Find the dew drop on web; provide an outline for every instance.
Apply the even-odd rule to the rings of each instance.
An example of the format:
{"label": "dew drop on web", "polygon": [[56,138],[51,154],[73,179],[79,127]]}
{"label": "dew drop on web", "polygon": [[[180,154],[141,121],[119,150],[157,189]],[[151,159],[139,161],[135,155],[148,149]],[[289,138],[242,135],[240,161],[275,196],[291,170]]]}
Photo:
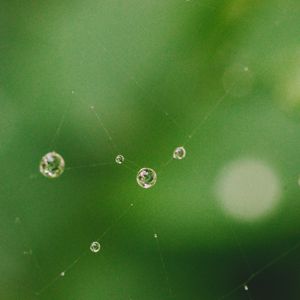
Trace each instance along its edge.
{"label": "dew drop on web", "polygon": [[43,156],[40,162],[40,170],[41,174],[48,178],[56,178],[60,176],[64,171],[65,167],[65,162],[62,156],[59,154],[53,151],[54,152],[50,152]]}
{"label": "dew drop on web", "polygon": [[141,187],[146,189],[150,188],[154,186],[157,180],[157,175],[155,171],[153,169],[149,168],[143,168],[139,170],[139,171],[136,178],[137,182]]}
{"label": "dew drop on web", "polygon": [[96,253],[100,251],[101,247],[99,242],[95,241],[91,243],[90,248],[91,252]]}
{"label": "dew drop on web", "polygon": [[180,160],[184,158],[185,158],[186,154],[186,151],[184,147],[183,146],[179,146],[181,147],[177,147],[174,151],[173,154],[173,158],[179,160]]}
{"label": "dew drop on web", "polygon": [[117,164],[121,164],[124,163],[125,159],[123,155],[120,154],[116,156],[115,161]]}

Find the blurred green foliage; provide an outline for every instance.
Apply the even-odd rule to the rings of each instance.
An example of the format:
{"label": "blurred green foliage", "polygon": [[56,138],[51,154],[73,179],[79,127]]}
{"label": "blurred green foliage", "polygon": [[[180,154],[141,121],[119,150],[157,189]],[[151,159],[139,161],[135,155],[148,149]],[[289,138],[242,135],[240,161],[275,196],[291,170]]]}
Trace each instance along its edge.
{"label": "blurred green foliage", "polygon": [[[240,0],[222,1],[198,0],[58,1],[30,1],[0,0],[0,154],[1,166],[0,271],[0,299],[10,300],[17,299],[143,299],[220,299],[276,257],[279,261],[269,266],[249,282],[249,293],[240,288],[225,299],[300,299],[299,248],[292,248],[299,240],[300,213],[298,177],[300,168],[300,140],[300,2],[295,0]],[[277,172],[282,190],[279,204],[265,217],[250,221],[237,219],[226,213],[214,193],[217,175],[229,162],[248,157],[264,161]],[[53,150],[61,154],[70,168],[58,179],[50,181],[37,172],[41,156]],[[152,190],[143,190],[136,183],[135,175],[140,167],[151,167],[158,171],[158,182]],[[90,109],[91,105],[98,112],[116,147],[125,157],[126,165],[113,164],[117,154],[100,123]],[[186,143],[187,158],[167,164],[174,148]],[[90,243],[104,233],[100,253],[87,253]],[[113,163],[97,167],[75,168],[97,163]],[[59,274],[66,270],[65,276],[59,279]],[[280,257],[287,250],[291,250],[286,256]]]}

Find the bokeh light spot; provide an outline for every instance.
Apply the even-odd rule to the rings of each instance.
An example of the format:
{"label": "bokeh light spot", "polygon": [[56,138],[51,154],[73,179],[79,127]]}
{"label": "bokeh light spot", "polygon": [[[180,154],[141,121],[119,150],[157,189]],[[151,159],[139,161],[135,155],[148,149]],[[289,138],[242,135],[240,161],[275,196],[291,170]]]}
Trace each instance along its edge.
{"label": "bokeh light spot", "polygon": [[265,162],[253,159],[244,159],[235,161],[226,165],[217,178],[216,185],[216,194],[223,208],[227,213],[236,218],[250,221],[265,216],[275,208],[279,201],[281,193],[281,184],[279,178],[271,167],[266,164]]}

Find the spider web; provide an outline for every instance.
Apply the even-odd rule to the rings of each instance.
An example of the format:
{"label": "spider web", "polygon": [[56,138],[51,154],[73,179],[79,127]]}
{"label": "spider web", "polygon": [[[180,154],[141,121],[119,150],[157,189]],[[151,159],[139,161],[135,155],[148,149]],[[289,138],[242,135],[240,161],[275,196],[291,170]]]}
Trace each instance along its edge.
{"label": "spider web", "polygon": [[[297,21],[297,2],[287,2],[282,10],[278,1],[273,9],[274,23],[267,13],[271,1],[267,1],[257,7],[237,1],[220,4],[216,2],[180,1],[160,3],[136,2],[112,4],[89,1],[84,8],[77,2],[66,21],[64,12],[70,4],[22,4],[17,11],[24,16],[19,23],[28,25],[24,30],[29,36],[18,37],[19,32],[10,27],[6,34],[17,39],[8,43],[7,58],[14,58],[3,63],[7,77],[4,81],[3,101],[13,101],[3,120],[19,120],[17,125],[9,125],[8,129],[16,127],[9,151],[5,147],[2,154],[13,158],[4,163],[2,192],[3,198],[2,232],[3,281],[1,297],[5,299],[182,299],[283,299],[297,299],[299,271],[299,205],[295,204],[299,142],[295,142],[299,127],[291,110],[284,109],[276,102],[284,89],[269,92],[278,80],[290,81],[286,75],[280,77],[281,68],[273,65],[279,58],[285,66],[292,51],[283,47],[269,55],[277,45],[277,38],[283,36]],[[218,171],[228,162],[249,155],[266,160],[281,172],[284,204],[270,216],[250,222],[239,221],[222,209],[212,191]],[[37,163],[41,156],[53,150],[61,153],[67,162],[66,172],[56,181],[48,181],[37,174]],[[143,190],[136,184],[135,177],[140,167],[152,167],[158,172],[158,183],[150,191]],[[20,67],[24,59],[16,54],[20,49],[35,54],[33,67],[25,64],[24,73],[33,75],[15,82],[9,67]],[[187,149],[187,157],[181,161],[172,160],[172,151],[181,144]],[[102,247],[98,254],[90,253],[89,244],[97,239]],[[218,48],[208,38],[197,41],[193,37],[207,34],[218,40]],[[51,23],[55,29],[34,30],[35,24],[44,25]],[[116,154],[125,155],[125,163],[119,166],[114,161]],[[34,44],[34,51],[27,44],[16,46],[21,38]],[[262,47],[253,47],[254,42],[260,42],[267,36],[267,40]],[[252,28],[253,24],[264,30],[262,37]],[[278,26],[277,35],[269,35],[274,24]],[[99,17],[103,18],[97,30],[93,27]],[[32,22],[25,19],[33,12],[36,17]],[[294,165],[277,162],[290,158]],[[211,30],[206,29],[210,19],[214,21]],[[289,17],[289,27],[283,25]],[[110,30],[101,29],[106,23]],[[120,50],[123,43],[129,48]],[[13,107],[21,108],[17,114]],[[137,23],[140,29],[134,32]]]}

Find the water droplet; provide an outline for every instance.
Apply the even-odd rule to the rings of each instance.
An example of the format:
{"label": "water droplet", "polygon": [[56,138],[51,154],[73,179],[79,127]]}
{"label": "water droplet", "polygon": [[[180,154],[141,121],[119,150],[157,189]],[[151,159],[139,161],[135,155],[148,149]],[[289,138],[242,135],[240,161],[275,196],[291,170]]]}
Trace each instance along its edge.
{"label": "water droplet", "polygon": [[40,171],[45,177],[52,178],[56,178],[60,176],[63,172],[65,167],[65,162],[62,156],[57,153],[53,151],[45,155],[42,159],[40,163]]}
{"label": "water droplet", "polygon": [[153,169],[149,168],[142,168],[138,173],[136,179],[137,179],[137,183],[142,187],[146,189],[150,188],[155,185],[157,179],[157,175],[155,171]]}
{"label": "water droplet", "polygon": [[249,289],[247,285],[244,285],[244,290],[247,291],[249,290],[247,289]]}
{"label": "water droplet", "polygon": [[62,277],[66,276],[65,275],[65,272],[61,272],[60,275]]}
{"label": "water droplet", "polygon": [[124,156],[120,154],[116,156],[115,161],[117,164],[122,164],[125,160]]}
{"label": "water droplet", "polygon": [[176,159],[180,160],[184,158],[185,158],[186,154],[186,151],[184,147],[183,146],[179,146],[181,147],[177,147],[174,151],[173,154],[173,158]]}
{"label": "water droplet", "polygon": [[154,237],[156,240],[158,237],[158,236],[155,232]]}
{"label": "water droplet", "polygon": [[92,242],[90,246],[90,250],[94,253],[96,253],[100,251],[101,247],[100,243],[96,241]]}

